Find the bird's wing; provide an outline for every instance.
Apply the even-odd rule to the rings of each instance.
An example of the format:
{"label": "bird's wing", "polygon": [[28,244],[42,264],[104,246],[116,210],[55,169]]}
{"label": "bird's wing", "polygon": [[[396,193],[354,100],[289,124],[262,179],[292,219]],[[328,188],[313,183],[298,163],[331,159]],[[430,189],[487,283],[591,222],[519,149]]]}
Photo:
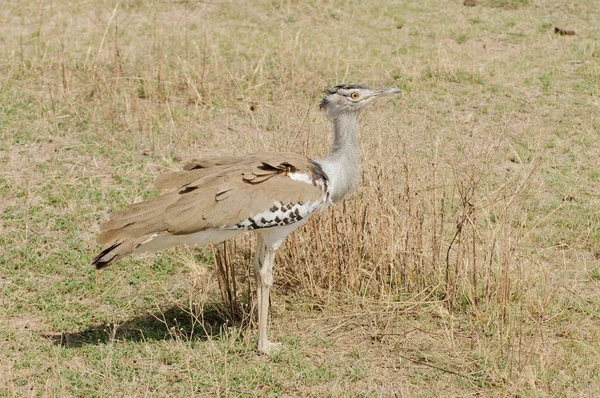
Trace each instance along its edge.
{"label": "bird's wing", "polygon": [[187,164],[182,171],[170,172],[160,176],[155,185],[160,189],[175,189],[155,199],[131,205],[123,211],[113,213],[108,221],[100,225],[101,233],[97,239],[100,244],[107,245],[107,249],[117,244],[124,253],[118,257],[126,255],[140,245],[160,235],[184,235],[211,229],[232,230],[238,229],[247,230],[286,225],[299,221],[307,216],[323,203],[327,189],[327,178],[320,166],[304,156],[291,153],[257,154],[238,157],[224,157],[208,159]]}
{"label": "bird's wing", "polygon": [[[207,175],[205,166],[200,162],[186,165],[187,174],[199,174],[190,178],[172,195],[178,198],[165,209],[167,231],[173,235],[188,234],[212,228],[231,229],[256,229],[285,224],[283,220],[272,223],[278,215],[290,214],[291,207],[306,207],[304,217],[311,204],[321,203],[325,194],[323,175],[319,167],[306,158],[295,154],[266,154],[252,156],[252,162],[245,158],[237,165],[229,159],[226,163],[212,166],[214,172]],[[298,216],[292,213],[286,223],[293,223]],[[303,210],[298,208],[297,214]]]}

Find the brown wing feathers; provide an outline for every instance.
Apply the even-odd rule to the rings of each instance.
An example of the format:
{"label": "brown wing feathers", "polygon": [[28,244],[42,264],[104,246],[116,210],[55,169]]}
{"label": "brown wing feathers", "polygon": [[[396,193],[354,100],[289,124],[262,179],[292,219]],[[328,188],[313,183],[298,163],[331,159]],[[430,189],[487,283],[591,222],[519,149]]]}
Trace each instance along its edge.
{"label": "brown wing feathers", "polygon": [[101,268],[125,256],[158,234],[182,235],[224,226],[229,227],[270,208],[274,202],[291,203],[318,201],[324,195],[319,187],[290,179],[286,174],[291,172],[314,173],[315,164],[303,156],[291,153],[280,154],[259,154],[240,157],[223,157],[204,160],[187,164],[182,171],[170,172],[160,175],[155,183],[156,188],[174,190],[160,197],[147,201],[131,205],[123,211],[113,213],[108,221],[100,225],[101,233],[98,238],[99,243],[107,247],[92,260],[93,267]]}

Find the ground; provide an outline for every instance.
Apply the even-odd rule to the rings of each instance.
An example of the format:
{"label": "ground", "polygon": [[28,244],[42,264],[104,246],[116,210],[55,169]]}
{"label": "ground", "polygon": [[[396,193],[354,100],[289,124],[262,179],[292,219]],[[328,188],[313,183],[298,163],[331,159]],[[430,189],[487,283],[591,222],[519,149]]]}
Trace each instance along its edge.
{"label": "ground", "polygon": [[[30,3],[10,2],[0,9],[0,304],[0,396],[420,396],[594,396],[600,389],[600,246],[599,207],[600,61],[598,1],[482,0],[467,8],[462,1],[231,1],[209,2],[108,1],[86,2],[55,0]],[[226,247],[197,249],[179,248],[156,254],[135,255],[99,273],[87,265],[99,248],[95,242],[99,223],[126,204],[156,196],[151,183],[160,172],[179,168],[187,159],[261,151],[294,151],[318,158],[327,154],[331,124],[317,108],[323,89],[341,83],[360,83],[375,87],[399,87],[404,94],[375,104],[361,116],[362,175],[359,188],[344,203],[317,216],[290,237],[276,258],[270,334],[284,343],[282,351],[270,357],[257,354],[252,295],[252,237],[242,237]]]}

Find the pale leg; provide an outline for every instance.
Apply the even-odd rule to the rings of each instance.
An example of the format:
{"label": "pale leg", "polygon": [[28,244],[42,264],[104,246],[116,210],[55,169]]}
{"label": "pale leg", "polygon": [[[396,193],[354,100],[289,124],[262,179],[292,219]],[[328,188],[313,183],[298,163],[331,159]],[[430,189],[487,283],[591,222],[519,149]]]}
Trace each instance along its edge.
{"label": "pale leg", "polygon": [[258,340],[258,351],[267,355],[273,353],[281,343],[273,343],[268,341],[267,336],[267,332],[270,288],[273,284],[273,276],[272,272],[275,253],[274,249],[266,247],[262,238],[259,234],[256,260],[254,266],[254,270],[257,288],[258,316],[259,337]]}
{"label": "pale leg", "polygon": [[257,306],[259,313],[259,326],[260,324],[261,311],[262,293],[262,279],[260,273],[264,259],[265,248],[264,241],[261,234],[257,234],[257,246],[255,255],[253,268],[255,280],[256,289],[257,293]]}

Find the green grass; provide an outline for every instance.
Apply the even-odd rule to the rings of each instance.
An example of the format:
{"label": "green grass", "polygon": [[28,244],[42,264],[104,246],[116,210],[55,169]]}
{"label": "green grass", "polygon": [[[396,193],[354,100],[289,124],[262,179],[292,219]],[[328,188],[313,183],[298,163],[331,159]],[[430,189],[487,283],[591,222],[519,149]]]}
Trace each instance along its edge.
{"label": "green grass", "polygon": [[[0,76],[0,347],[0,396],[457,396],[592,396],[600,389],[597,330],[600,307],[600,254],[598,153],[600,72],[597,1],[559,4],[550,1],[480,0],[475,7],[429,1],[386,2],[294,1],[74,3],[60,1],[5,5],[2,10]],[[284,349],[271,357],[256,355],[256,333],[251,317],[250,239],[237,240],[232,260],[241,310],[233,313],[218,284],[212,249],[175,249],[159,254],[137,254],[100,273],[87,267],[98,248],[94,240],[100,222],[127,204],[159,195],[151,186],[156,175],[193,158],[261,151],[295,151],[319,158],[328,150],[330,122],[317,111],[322,89],[342,82],[402,88],[403,96],[374,106],[361,116],[362,180],[354,195],[292,235],[276,258],[271,333]],[[577,31],[577,36],[555,36],[554,26]]]}

